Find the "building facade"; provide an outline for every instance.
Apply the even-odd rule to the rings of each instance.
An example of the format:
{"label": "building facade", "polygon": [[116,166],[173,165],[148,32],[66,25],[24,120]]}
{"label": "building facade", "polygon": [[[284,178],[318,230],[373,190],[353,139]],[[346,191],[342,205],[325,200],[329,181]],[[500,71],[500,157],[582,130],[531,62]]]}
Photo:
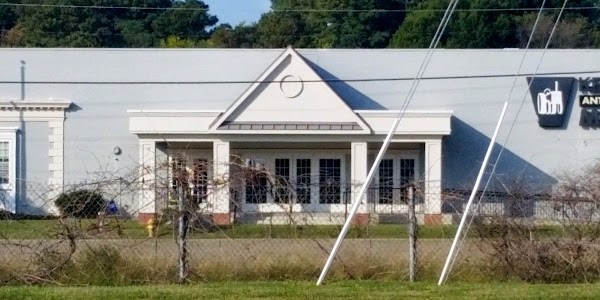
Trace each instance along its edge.
{"label": "building facade", "polygon": [[[3,191],[2,209],[12,213],[29,214],[57,213],[50,205],[40,205],[40,198],[51,199],[72,183],[109,177],[124,177],[135,169],[141,184],[137,193],[119,201],[123,209],[143,219],[161,212],[172,198],[177,186],[185,186],[198,207],[220,225],[234,221],[265,222],[274,215],[293,213],[297,222],[322,224],[339,223],[352,203],[396,115],[403,116],[360,209],[358,220],[407,213],[407,198],[417,192],[419,216],[424,223],[449,223],[448,213],[455,210],[442,200],[444,191],[468,190],[472,186],[504,101],[510,96],[510,106],[497,143],[504,145],[490,189],[500,188],[508,181],[521,181],[538,190],[551,188],[560,172],[574,171],[592,163],[597,158],[599,122],[595,92],[597,72],[590,62],[600,61],[600,50],[551,50],[540,63],[541,51],[530,51],[512,94],[510,90],[523,50],[438,50],[407,109],[401,110],[414,76],[426,50],[329,50],[289,49],[204,49],[182,50],[144,49],[0,49],[0,63],[5,71],[0,74],[0,178]],[[48,191],[39,195],[44,186]]]}

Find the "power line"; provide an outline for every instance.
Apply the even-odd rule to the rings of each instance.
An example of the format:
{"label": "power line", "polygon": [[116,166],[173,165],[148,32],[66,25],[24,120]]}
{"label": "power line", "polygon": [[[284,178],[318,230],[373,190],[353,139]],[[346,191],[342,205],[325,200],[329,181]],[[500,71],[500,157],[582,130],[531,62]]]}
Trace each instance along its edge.
{"label": "power line", "polygon": [[[237,84],[270,83],[282,83],[278,80],[269,80],[265,81],[249,80],[227,81],[9,81],[3,80],[0,84],[46,84],[75,85],[79,84],[86,85],[214,85]],[[537,73],[501,74],[479,75],[447,76],[438,76],[422,77],[421,80],[443,80],[499,78],[509,77],[543,76],[570,75],[582,74],[600,73],[600,70],[589,70],[587,71],[574,71]],[[290,81],[285,82],[319,83],[323,82],[328,83],[366,82],[408,81],[413,81],[414,77],[401,77],[397,78],[367,78],[345,79],[300,80]]]}
{"label": "power line", "polygon": [[[0,3],[0,6],[27,7],[56,8],[94,9],[113,9],[117,10],[121,9],[136,10],[165,11],[209,11],[209,8],[189,7],[152,7],[130,6],[113,6],[91,5],[48,4],[16,3]],[[271,12],[363,12],[386,13],[421,12],[444,12],[444,9],[322,9],[300,8],[298,9],[272,9]],[[525,8],[476,8],[456,9],[457,12],[500,12],[533,11],[539,10],[539,8],[533,7]],[[570,7],[564,9],[566,10],[599,10],[600,6],[584,6],[580,7]],[[560,8],[545,8],[542,10],[549,11],[561,10]]]}

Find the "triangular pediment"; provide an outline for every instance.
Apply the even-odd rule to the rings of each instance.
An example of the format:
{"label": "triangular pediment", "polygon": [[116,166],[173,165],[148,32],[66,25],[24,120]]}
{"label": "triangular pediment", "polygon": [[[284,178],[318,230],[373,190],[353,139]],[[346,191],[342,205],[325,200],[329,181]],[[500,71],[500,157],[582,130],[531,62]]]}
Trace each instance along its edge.
{"label": "triangular pediment", "polygon": [[343,131],[357,133],[371,133],[370,128],[300,55],[289,46],[277,59],[260,77],[257,81],[250,86],[213,124],[211,128],[215,130],[269,130],[297,132],[314,131],[324,132],[329,131]]}

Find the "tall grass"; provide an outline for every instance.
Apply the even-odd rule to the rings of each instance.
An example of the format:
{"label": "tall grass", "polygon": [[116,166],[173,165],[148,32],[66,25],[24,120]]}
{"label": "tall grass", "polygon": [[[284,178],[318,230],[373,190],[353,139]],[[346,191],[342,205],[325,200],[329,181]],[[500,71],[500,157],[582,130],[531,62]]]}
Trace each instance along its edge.
{"label": "tall grass", "polygon": [[[97,246],[87,248],[78,252],[65,262],[63,255],[49,253],[42,259],[37,260],[33,268],[27,268],[25,263],[22,269],[8,269],[0,267],[0,279],[5,284],[55,284],[78,285],[111,286],[176,283],[178,267],[175,259],[156,256],[146,258],[124,255],[115,247]],[[322,268],[322,261],[300,256],[290,256],[292,257],[256,258],[245,259],[222,257],[217,258],[213,257],[208,258],[196,257],[190,260],[190,273],[187,280],[191,283],[208,282],[269,280],[270,281],[313,280],[317,278]],[[407,261],[394,261],[384,258],[367,258],[357,255],[345,255],[342,260],[335,261],[327,279],[332,281],[347,280],[408,280]],[[435,281],[439,271],[439,264],[423,265],[419,270],[419,281]],[[463,281],[470,281],[470,275],[462,273]],[[457,266],[463,270],[474,270],[471,266],[462,268]]]}

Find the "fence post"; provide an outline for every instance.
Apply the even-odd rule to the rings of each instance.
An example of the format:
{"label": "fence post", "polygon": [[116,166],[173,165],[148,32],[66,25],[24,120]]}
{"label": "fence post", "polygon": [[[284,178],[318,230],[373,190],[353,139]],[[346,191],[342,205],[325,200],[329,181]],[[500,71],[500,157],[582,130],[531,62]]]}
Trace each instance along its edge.
{"label": "fence post", "polygon": [[183,283],[187,276],[188,271],[187,260],[187,246],[186,244],[187,240],[188,218],[186,210],[186,198],[184,194],[184,190],[181,184],[178,188],[179,204],[178,202],[179,224],[178,228],[179,258],[179,283]]}
{"label": "fence post", "polygon": [[417,258],[416,254],[417,250],[417,225],[418,227],[415,210],[414,188],[412,185],[408,187],[408,196],[407,194],[408,202],[409,240],[409,278],[410,282],[414,282],[416,278],[416,272]]}

